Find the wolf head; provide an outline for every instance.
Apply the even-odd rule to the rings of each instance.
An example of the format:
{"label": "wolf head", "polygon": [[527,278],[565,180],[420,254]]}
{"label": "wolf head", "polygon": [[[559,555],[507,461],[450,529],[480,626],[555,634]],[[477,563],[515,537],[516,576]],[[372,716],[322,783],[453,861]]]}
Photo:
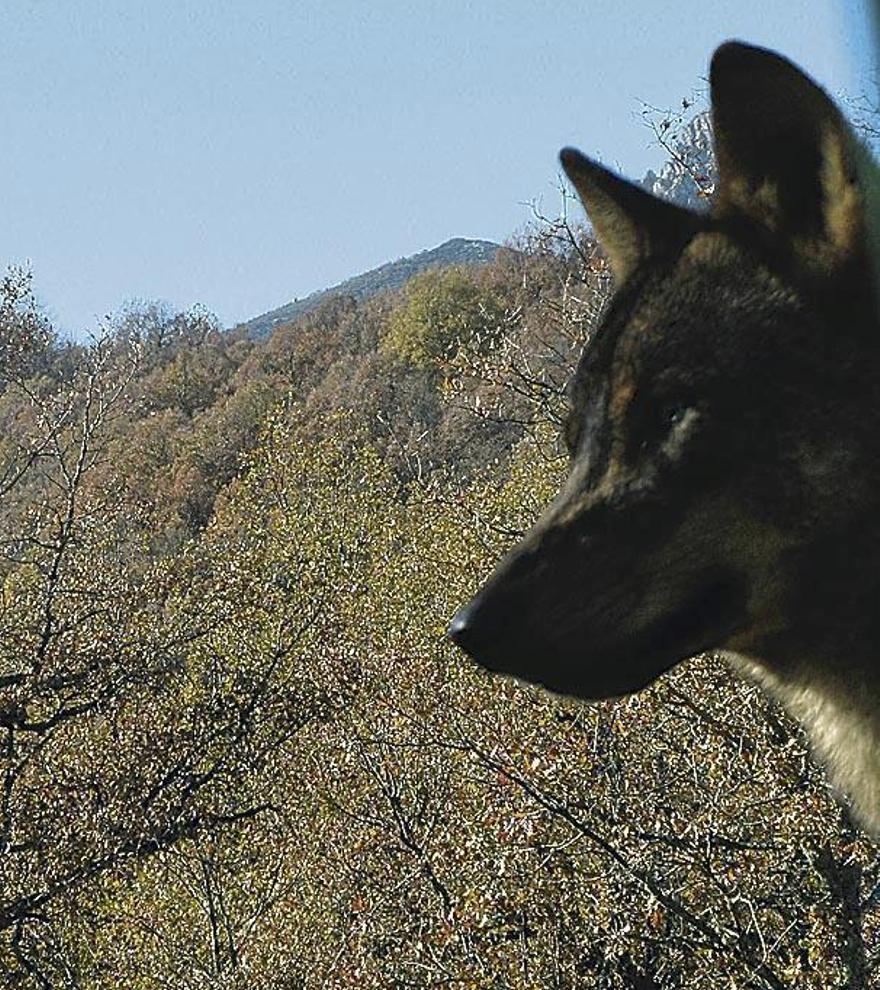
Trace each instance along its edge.
{"label": "wolf head", "polygon": [[719,181],[712,214],[698,215],[653,197],[570,148],[561,153],[562,165],[586,208],[615,276],[617,291],[581,360],[570,389],[571,409],[565,436],[571,456],[570,475],[554,503],[450,625],[450,637],[481,664],[574,696],[596,699],[638,691],[685,657],[711,649],[737,650],[782,680],[824,649],[840,652],[876,610],[875,523],[867,518],[880,456],[880,346],[860,149],[839,111],[820,88],[779,54],[730,42],[716,51],[711,68],[713,126]]}

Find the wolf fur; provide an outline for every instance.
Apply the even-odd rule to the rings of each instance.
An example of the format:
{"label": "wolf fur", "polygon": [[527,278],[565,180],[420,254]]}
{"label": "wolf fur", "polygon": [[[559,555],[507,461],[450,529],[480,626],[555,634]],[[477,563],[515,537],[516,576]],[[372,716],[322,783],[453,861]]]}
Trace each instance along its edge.
{"label": "wolf fur", "polygon": [[874,250],[877,174],[843,117],[823,90],[787,60],[760,48],[730,41],[715,52],[711,68],[712,109],[719,183],[711,214],[699,215],[657,199],[570,148],[560,153],[563,167],[580,196],[615,275],[616,291],[570,385],[571,410],[566,432],[572,468],[560,494],[478,593],[453,619],[449,635],[482,665],[588,700],[640,690],[682,659],[707,650],[724,651],[736,668],[765,687],[801,721],[864,825],[880,832],[880,337]]}

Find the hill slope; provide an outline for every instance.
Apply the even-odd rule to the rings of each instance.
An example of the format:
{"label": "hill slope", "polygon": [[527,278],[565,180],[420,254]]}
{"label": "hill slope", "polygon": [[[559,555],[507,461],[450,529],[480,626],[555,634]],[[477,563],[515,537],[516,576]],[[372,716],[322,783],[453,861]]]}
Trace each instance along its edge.
{"label": "hill slope", "polygon": [[409,278],[429,268],[457,265],[476,265],[490,262],[500,248],[497,243],[477,239],[453,238],[434,248],[385,264],[325,289],[314,292],[302,299],[294,300],[243,323],[250,338],[266,337],[276,325],[290,322],[313,309],[327,298],[336,295],[351,295],[358,299],[365,299],[380,292],[401,287]]}

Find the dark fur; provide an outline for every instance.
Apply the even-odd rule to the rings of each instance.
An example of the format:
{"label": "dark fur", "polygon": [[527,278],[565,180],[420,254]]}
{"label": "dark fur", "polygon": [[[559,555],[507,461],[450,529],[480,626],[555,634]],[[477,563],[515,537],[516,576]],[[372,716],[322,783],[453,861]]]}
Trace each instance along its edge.
{"label": "dark fur", "polygon": [[730,42],[714,54],[711,76],[719,187],[711,216],[700,217],[659,201],[569,149],[562,153],[563,165],[585,204],[615,272],[618,289],[571,385],[572,408],[566,435],[572,455],[571,474],[555,502],[451,625],[452,638],[483,665],[583,698],[615,696],[638,690],[684,658],[705,650],[725,650],[740,669],[757,679],[799,716],[868,827],[880,829],[880,661],[880,341],[871,245],[875,172],[827,95],[787,60],[761,49]]}

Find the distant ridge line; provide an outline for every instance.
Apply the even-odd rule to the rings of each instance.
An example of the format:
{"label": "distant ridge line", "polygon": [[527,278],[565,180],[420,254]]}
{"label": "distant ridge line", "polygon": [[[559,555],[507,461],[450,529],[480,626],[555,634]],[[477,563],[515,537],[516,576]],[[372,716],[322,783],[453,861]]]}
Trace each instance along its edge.
{"label": "distant ridge line", "polygon": [[328,288],[316,291],[301,299],[294,300],[237,325],[236,329],[244,328],[250,338],[261,338],[269,335],[277,326],[292,322],[333,296],[348,295],[363,300],[384,291],[398,289],[416,274],[431,268],[459,265],[482,265],[493,260],[501,246],[491,241],[466,238],[453,238],[433,248],[379,266],[366,272],[354,276]]}

